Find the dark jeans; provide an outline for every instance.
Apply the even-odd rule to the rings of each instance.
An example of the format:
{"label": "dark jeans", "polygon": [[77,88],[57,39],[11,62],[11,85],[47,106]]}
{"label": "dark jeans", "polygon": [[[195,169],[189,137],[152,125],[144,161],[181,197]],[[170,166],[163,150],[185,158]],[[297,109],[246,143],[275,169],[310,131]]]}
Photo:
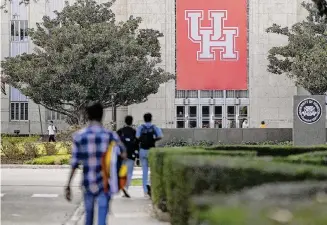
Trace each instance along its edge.
{"label": "dark jeans", "polygon": [[49,142],[55,142],[55,135],[49,135]]}

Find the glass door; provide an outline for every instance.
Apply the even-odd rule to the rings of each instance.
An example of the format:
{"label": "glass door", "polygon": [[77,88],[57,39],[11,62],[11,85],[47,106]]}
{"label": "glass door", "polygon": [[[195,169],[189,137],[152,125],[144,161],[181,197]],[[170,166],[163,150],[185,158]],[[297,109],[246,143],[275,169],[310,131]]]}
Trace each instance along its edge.
{"label": "glass door", "polygon": [[238,106],[238,113],[239,111],[238,118],[238,128],[249,128],[248,115],[248,106],[246,105],[242,105]]}
{"label": "glass door", "polygon": [[186,125],[185,120],[186,120],[185,117],[185,106],[176,106],[176,128],[185,128]]}
{"label": "glass door", "polygon": [[213,108],[213,124],[214,128],[223,128],[223,106],[221,105],[214,105]]}
{"label": "glass door", "polygon": [[198,127],[198,117],[197,106],[188,106],[188,116],[187,114],[188,120],[188,128],[194,128]]}
{"label": "glass door", "polygon": [[226,108],[226,128],[236,128],[236,106],[234,105],[227,105]]}
{"label": "glass door", "polygon": [[204,128],[211,128],[210,122],[211,110],[210,111],[211,106],[207,105],[201,105],[201,114],[200,118],[201,126],[199,127]]}

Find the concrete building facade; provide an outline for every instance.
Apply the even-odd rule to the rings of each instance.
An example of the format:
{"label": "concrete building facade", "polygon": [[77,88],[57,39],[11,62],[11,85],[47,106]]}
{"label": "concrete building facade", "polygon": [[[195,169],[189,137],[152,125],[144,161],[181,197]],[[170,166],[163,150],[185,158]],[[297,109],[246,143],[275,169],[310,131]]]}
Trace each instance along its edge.
{"label": "concrete building facade", "polygon": [[[248,0],[248,90],[214,90],[210,91],[196,90],[175,90],[175,81],[170,81],[160,86],[157,94],[149,96],[148,101],[144,103],[119,108],[117,113],[119,126],[123,125],[123,119],[127,114],[134,115],[136,125],[142,123],[144,112],[151,112],[155,123],[162,128],[238,128],[242,127],[242,122],[245,118],[249,120],[250,127],[258,127],[263,119],[270,128],[292,128],[293,115],[292,110],[292,101],[293,95],[307,93],[302,89],[296,87],[293,82],[283,75],[277,75],[267,72],[267,54],[269,49],[274,46],[278,46],[287,43],[285,37],[266,33],[265,29],[275,23],[285,26],[289,26],[305,18],[306,12],[301,6],[302,0]],[[8,12],[1,11],[1,61],[6,57],[33,51],[33,44],[25,32],[26,28],[35,27],[37,22],[41,22],[44,15],[54,17],[54,10],[60,11],[64,6],[64,0],[47,0],[31,1],[30,6],[19,5],[19,0],[13,0],[8,7]],[[169,72],[175,73],[175,0],[118,0],[113,7],[117,21],[127,20],[130,15],[143,18],[141,28],[152,28],[160,31],[165,35],[160,40],[162,48],[162,62],[160,66]],[[18,90],[5,85],[6,95],[1,94],[1,133],[12,133],[16,130],[20,130],[20,133],[41,133],[41,123],[43,132],[46,132],[46,126],[49,120],[54,120],[59,129],[63,129],[67,127],[62,116],[38,106],[26,97],[20,94]],[[105,123],[111,123],[111,109],[106,109]],[[99,3],[108,2],[104,0],[98,0]],[[69,0],[71,5],[74,1]]]}

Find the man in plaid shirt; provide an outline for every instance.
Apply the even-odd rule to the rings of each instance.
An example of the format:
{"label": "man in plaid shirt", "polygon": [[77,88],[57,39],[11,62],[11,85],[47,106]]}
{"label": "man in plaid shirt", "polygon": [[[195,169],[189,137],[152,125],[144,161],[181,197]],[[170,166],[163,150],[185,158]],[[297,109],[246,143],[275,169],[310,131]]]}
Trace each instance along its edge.
{"label": "man in plaid shirt", "polygon": [[101,123],[103,115],[103,106],[98,102],[87,107],[86,111],[90,122],[89,126],[81,130],[74,134],[73,139],[72,159],[71,162],[72,169],[66,189],[66,197],[69,202],[71,199],[71,194],[70,185],[76,169],[77,169],[79,164],[83,164],[83,186],[86,216],[85,225],[93,225],[94,203],[97,198],[99,207],[98,214],[98,225],[106,225],[106,219],[109,206],[110,197],[110,193],[104,193],[103,179],[101,171],[101,160],[103,155],[107,150],[110,142],[115,140],[120,147],[120,151],[116,153],[123,158],[126,158],[125,148],[117,134],[104,128]]}

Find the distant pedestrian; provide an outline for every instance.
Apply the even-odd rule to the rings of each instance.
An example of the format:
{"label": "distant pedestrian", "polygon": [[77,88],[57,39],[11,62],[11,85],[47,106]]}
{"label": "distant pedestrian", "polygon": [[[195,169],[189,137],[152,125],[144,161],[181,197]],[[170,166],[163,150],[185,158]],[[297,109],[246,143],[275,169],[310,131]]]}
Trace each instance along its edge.
{"label": "distant pedestrian", "polygon": [[249,124],[247,119],[245,119],[242,124],[242,128],[249,128]]}
{"label": "distant pedestrian", "polygon": [[155,143],[159,140],[162,139],[163,135],[161,129],[156,126],[152,124],[152,117],[151,113],[148,113],[144,114],[144,121],[145,123],[138,127],[136,133],[136,138],[139,140],[140,144],[139,143],[140,148],[139,155],[141,163],[143,176],[142,174],[142,179],[144,194],[146,196],[150,196],[151,198],[151,191],[150,186],[148,183],[148,158],[149,150],[154,147],[155,147]]}
{"label": "distant pedestrian", "polygon": [[125,127],[122,128],[117,131],[117,133],[120,137],[121,140],[124,144],[126,148],[127,152],[127,158],[124,162],[127,166],[128,170],[127,183],[125,187],[122,191],[124,192],[124,197],[130,198],[130,196],[128,192],[128,189],[131,183],[134,168],[135,160],[138,156],[138,151],[139,147],[138,145],[138,141],[136,138],[136,130],[132,127],[133,123],[133,117],[131,116],[126,116],[125,119]]}
{"label": "distant pedestrian", "polygon": [[266,128],[266,126],[265,121],[262,121],[260,125],[260,128]]}
{"label": "distant pedestrian", "polygon": [[55,137],[57,130],[56,125],[55,127],[53,121],[50,121],[50,123],[48,127],[49,141],[50,142],[55,142]]}
{"label": "distant pedestrian", "polygon": [[[117,146],[110,156],[112,169],[118,167],[118,160],[114,160],[120,157],[125,158],[126,156],[125,147],[121,142],[117,134],[104,128],[102,124],[103,110],[103,106],[99,103],[95,103],[89,106],[88,105],[86,112],[90,123],[87,127],[74,134],[73,139],[73,143],[71,167],[68,183],[65,190],[65,196],[68,201],[71,201],[71,192],[70,185],[75,172],[80,162],[83,166],[83,185],[85,213],[86,218],[85,221],[85,225],[93,225],[94,205],[96,200],[98,204],[98,225],[105,225],[107,220],[107,214],[112,191],[105,188],[109,186],[109,179],[104,179],[103,166],[103,157],[108,151],[109,144],[113,143],[112,141],[116,142]],[[118,179],[110,179],[110,187],[118,186]]]}

